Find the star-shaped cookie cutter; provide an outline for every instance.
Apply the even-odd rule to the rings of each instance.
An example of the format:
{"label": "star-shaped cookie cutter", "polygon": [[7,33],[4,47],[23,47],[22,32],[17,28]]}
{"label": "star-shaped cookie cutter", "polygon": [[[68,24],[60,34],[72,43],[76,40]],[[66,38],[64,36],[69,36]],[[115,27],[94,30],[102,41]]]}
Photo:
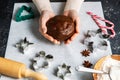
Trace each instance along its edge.
{"label": "star-shaped cookie cutter", "polygon": [[29,42],[26,37],[18,43],[16,43],[15,47],[19,48],[20,52],[25,53],[28,49],[29,46],[35,44],[30,42]]}
{"label": "star-shaped cookie cutter", "polygon": [[97,29],[99,30],[88,30],[86,37],[95,37],[97,34],[99,38],[100,37],[102,39],[106,39],[110,38],[110,35],[108,34],[104,34],[101,29]]}
{"label": "star-shaped cookie cutter", "polygon": [[71,66],[69,66],[64,63],[63,64],[58,66],[57,69],[58,69],[57,72],[57,77],[61,78],[61,79],[65,80],[65,77],[71,75],[72,71],[71,73]]}
{"label": "star-shaped cookie cutter", "polygon": [[[102,30],[100,29],[96,30],[88,30],[86,37],[84,40],[84,44],[87,45],[88,49],[92,52],[96,49],[106,50],[108,45],[107,40],[107,39],[111,36],[103,33],[102,34]],[[101,41],[97,42],[97,44],[95,43],[94,38],[99,38],[100,40]]]}
{"label": "star-shaped cookie cutter", "polygon": [[51,65],[52,60],[53,62],[53,56],[50,54],[46,55],[45,51],[41,51],[36,55],[37,56],[33,58],[33,64],[32,65],[35,71],[39,71],[38,72],[44,69],[46,69],[50,67]]}

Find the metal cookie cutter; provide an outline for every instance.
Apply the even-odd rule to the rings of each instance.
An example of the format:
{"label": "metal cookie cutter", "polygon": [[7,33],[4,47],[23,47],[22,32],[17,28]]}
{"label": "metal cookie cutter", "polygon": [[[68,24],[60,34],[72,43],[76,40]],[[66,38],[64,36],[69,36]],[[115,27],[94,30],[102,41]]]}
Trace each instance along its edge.
{"label": "metal cookie cutter", "polygon": [[[110,36],[101,32],[103,31],[100,29],[97,30],[88,30],[86,37],[84,40],[84,44],[87,45],[88,49],[92,52],[97,49],[106,50],[108,46],[107,40]],[[97,38],[99,41],[96,41]]]}
{"label": "metal cookie cutter", "polygon": [[15,47],[19,48],[20,52],[25,53],[27,50],[29,46],[30,45],[35,44],[30,42],[29,42],[26,37],[18,43],[16,43]]}
{"label": "metal cookie cutter", "polygon": [[69,76],[70,74],[71,76],[71,66],[69,66],[64,63],[61,65],[59,65],[57,69],[58,69],[57,73],[57,77],[61,78],[61,79],[65,80],[65,77]]}
{"label": "metal cookie cutter", "polygon": [[38,53],[34,59],[33,57],[33,64],[32,64],[35,71],[40,71],[44,69],[46,69],[51,66],[51,62],[53,61],[53,56],[49,54],[47,56],[46,53],[44,51],[40,51],[39,54]]}
{"label": "metal cookie cutter", "polygon": [[104,34],[101,29],[97,29],[99,30],[88,30],[86,37],[93,37],[97,36],[103,39],[107,39],[111,37],[110,36],[109,34]]}
{"label": "metal cookie cutter", "polygon": [[[102,31],[103,33],[109,35],[109,37],[113,38],[113,36],[114,38],[116,34],[114,30],[114,25],[115,27],[114,23],[108,20],[104,19],[101,17],[97,15],[92,13],[93,12],[87,12],[88,16],[89,14],[95,22]],[[102,25],[100,22],[100,21],[104,22],[108,25]],[[111,31],[111,34],[108,33],[108,30]]]}
{"label": "metal cookie cutter", "polygon": [[[28,6],[23,5],[18,11],[15,17],[15,20],[18,22],[25,20],[31,19],[34,18],[34,14],[31,7],[26,7]],[[21,16],[23,15],[21,15],[24,10],[28,12],[30,14],[26,15]]]}

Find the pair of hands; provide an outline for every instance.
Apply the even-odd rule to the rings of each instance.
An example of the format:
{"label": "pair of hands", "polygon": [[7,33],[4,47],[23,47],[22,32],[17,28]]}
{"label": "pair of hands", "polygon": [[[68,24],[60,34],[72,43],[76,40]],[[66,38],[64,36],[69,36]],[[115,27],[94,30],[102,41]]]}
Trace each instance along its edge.
{"label": "pair of hands", "polygon": [[[44,37],[55,44],[60,44],[60,41],[59,41],[55,39],[51,36],[47,34],[47,29],[46,24],[49,19],[55,16],[56,15],[52,12],[47,10],[45,10],[41,12],[40,21],[39,19],[40,25],[39,30]],[[66,44],[68,44],[73,41],[73,40],[79,33],[79,24],[80,20],[78,14],[75,10],[67,10],[69,11],[64,11],[63,15],[71,17],[75,23],[76,26],[74,27],[76,28],[75,32],[72,37],[65,41],[63,42]]]}

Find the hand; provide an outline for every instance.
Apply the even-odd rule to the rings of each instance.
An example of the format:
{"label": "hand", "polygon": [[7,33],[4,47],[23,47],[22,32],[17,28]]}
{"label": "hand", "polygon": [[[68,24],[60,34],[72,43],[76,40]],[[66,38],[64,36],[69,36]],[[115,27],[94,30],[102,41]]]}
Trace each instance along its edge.
{"label": "hand", "polygon": [[49,19],[55,16],[56,15],[52,12],[47,10],[45,10],[41,12],[40,21],[39,19],[40,25],[39,30],[44,37],[50,41],[56,44],[60,44],[60,41],[58,41],[51,36],[47,34],[47,29],[46,24]]}
{"label": "hand", "polygon": [[77,11],[73,10],[66,10],[68,11],[64,11],[63,15],[68,16],[72,18],[75,24],[75,32],[72,37],[65,41],[65,44],[68,44],[73,41],[73,40],[79,33],[79,31],[80,19],[78,15]]}

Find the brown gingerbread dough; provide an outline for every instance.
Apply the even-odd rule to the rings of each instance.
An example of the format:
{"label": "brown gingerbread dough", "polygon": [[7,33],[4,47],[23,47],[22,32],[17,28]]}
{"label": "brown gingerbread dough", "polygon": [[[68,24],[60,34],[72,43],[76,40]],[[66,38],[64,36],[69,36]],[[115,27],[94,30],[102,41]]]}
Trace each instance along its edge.
{"label": "brown gingerbread dough", "polygon": [[67,16],[62,15],[58,15],[48,20],[46,24],[47,28],[47,34],[48,34],[54,38],[60,41],[64,41],[70,38],[75,32],[75,25],[72,19],[73,18],[71,18]]}

